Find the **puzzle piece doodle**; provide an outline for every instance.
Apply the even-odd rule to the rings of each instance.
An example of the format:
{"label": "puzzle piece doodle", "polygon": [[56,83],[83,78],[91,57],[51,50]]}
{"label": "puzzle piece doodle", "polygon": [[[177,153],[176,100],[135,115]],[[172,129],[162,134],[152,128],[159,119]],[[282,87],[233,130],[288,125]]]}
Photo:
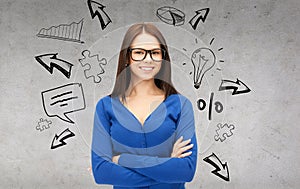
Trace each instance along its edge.
{"label": "puzzle piece doodle", "polygon": [[91,53],[89,50],[85,50],[82,52],[83,58],[79,59],[80,64],[81,62],[82,67],[87,68],[84,70],[84,74],[86,78],[87,79],[91,77],[93,78],[95,84],[101,82],[102,78],[99,76],[105,72],[103,68],[102,69],[102,65],[106,65],[107,64],[107,60],[104,58],[103,57],[100,61],[98,54],[94,55],[91,55]]}
{"label": "puzzle piece doodle", "polygon": [[47,119],[40,118],[40,119],[37,126],[36,125],[36,130],[40,130],[41,133],[44,129],[49,129],[50,128],[50,124],[52,124],[52,121],[48,121]]}
{"label": "puzzle piece doodle", "polygon": [[221,140],[220,141],[222,142],[227,138],[233,135],[232,130],[234,130],[235,126],[231,124],[229,126],[226,122],[223,126],[220,122],[217,126],[219,128],[216,131],[217,134],[214,137],[215,141]]}

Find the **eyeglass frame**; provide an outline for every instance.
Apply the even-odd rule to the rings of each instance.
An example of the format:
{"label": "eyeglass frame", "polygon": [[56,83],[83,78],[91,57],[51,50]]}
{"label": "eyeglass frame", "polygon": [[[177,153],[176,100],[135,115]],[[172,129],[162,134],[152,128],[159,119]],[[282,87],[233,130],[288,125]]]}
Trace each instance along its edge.
{"label": "eyeglass frame", "polygon": [[[160,61],[164,60],[166,51],[165,50],[165,49],[160,48],[156,48],[149,50],[148,50],[141,48],[128,48],[129,55],[132,60],[135,61],[142,61],[146,58],[148,53],[149,53],[152,60],[156,62],[160,62]],[[132,56],[131,52],[134,50],[135,50],[138,49],[142,50],[146,52],[144,58],[140,60],[136,60],[132,58]],[[154,50],[161,50],[162,54],[162,59],[160,60],[154,60],[152,57],[152,53],[150,52]]]}

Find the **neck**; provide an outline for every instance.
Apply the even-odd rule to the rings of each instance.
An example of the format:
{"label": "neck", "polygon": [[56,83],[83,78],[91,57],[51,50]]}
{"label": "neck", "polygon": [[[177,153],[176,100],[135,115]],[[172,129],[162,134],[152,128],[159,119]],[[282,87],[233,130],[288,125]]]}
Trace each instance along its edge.
{"label": "neck", "polygon": [[154,95],[161,94],[161,90],[155,85],[154,80],[155,79],[149,79],[151,80],[146,80],[134,81],[130,82],[130,84],[126,93],[127,93],[128,96],[141,96]]}

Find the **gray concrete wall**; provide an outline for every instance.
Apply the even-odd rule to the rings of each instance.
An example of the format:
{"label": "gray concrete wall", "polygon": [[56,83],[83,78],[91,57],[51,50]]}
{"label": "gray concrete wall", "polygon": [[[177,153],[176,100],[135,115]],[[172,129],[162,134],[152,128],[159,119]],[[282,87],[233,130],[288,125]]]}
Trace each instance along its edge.
{"label": "gray concrete wall", "polygon": [[[96,185],[87,169],[90,165],[90,147],[94,107],[98,99],[110,93],[115,79],[118,52],[126,29],[132,24],[138,22],[152,22],[159,27],[166,39],[169,46],[172,63],[173,82],[178,89],[192,101],[195,115],[199,149],[197,169],[193,182],[187,184],[187,188],[238,188],[277,188],[298,188],[300,175],[299,108],[299,100],[300,4],[299,0],[232,0],[224,1],[216,0],[188,1],[178,0],[140,1],[136,0],[124,1],[97,1],[106,6],[101,13],[104,24],[102,29],[98,16],[92,19],[86,0],[63,1],[59,0],[0,0],[0,39],[1,43],[0,82],[0,121],[0,165],[1,169],[0,188],[111,188],[110,186]],[[213,65],[211,69],[204,67],[206,72],[198,90],[194,86],[192,54],[199,48],[208,48],[196,53],[197,57],[201,51],[209,57],[208,64]],[[78,98],[66,105],[50,107],[50,97],[71,90]],[[58,53],[52,62],[62,67],[65,73],[54,67],[52,75],[46,68],[50,63],[44,55]],[[56,146],[52,142],[55,135],[59,135],[64,131],[66,145]],[[222,169],[222,164],[228,164],[218,175],[210,172],[215,169],[212,162]],[[239,94],[233,94],[233,89],[219,90],[220,86],[236,87]],[[170,12],[179,15],[177,20],[172,20]],[[87,53],[99,56],[99,62],[96,57],[89,58]],[[201,15],[196,16],[196,11],[202,9]],[[156,13],[159,8],[159,15],[168,19],[161,19]],[[212,104],[209,102],[213,92]],[[243,83],[237,84],[237,78]],[[42,56],[39,63],[37,56]],[[86,58],[82,63],[78,60]]]}

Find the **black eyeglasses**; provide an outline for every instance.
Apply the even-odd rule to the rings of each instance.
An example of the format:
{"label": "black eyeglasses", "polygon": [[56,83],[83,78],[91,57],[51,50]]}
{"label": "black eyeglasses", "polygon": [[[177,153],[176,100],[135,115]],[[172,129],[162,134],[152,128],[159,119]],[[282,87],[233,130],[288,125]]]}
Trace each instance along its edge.
{"label": "black eyeglasses", "polygon": [[163,49],[158,48],[150,50],[148,50],[141,48],[130,48],[129,50],[131,59],[135,61],[141,61],[145,59],[148,53],[149,53],[152,60],[158,62],[163,60],[165,55],[165,50]]}

